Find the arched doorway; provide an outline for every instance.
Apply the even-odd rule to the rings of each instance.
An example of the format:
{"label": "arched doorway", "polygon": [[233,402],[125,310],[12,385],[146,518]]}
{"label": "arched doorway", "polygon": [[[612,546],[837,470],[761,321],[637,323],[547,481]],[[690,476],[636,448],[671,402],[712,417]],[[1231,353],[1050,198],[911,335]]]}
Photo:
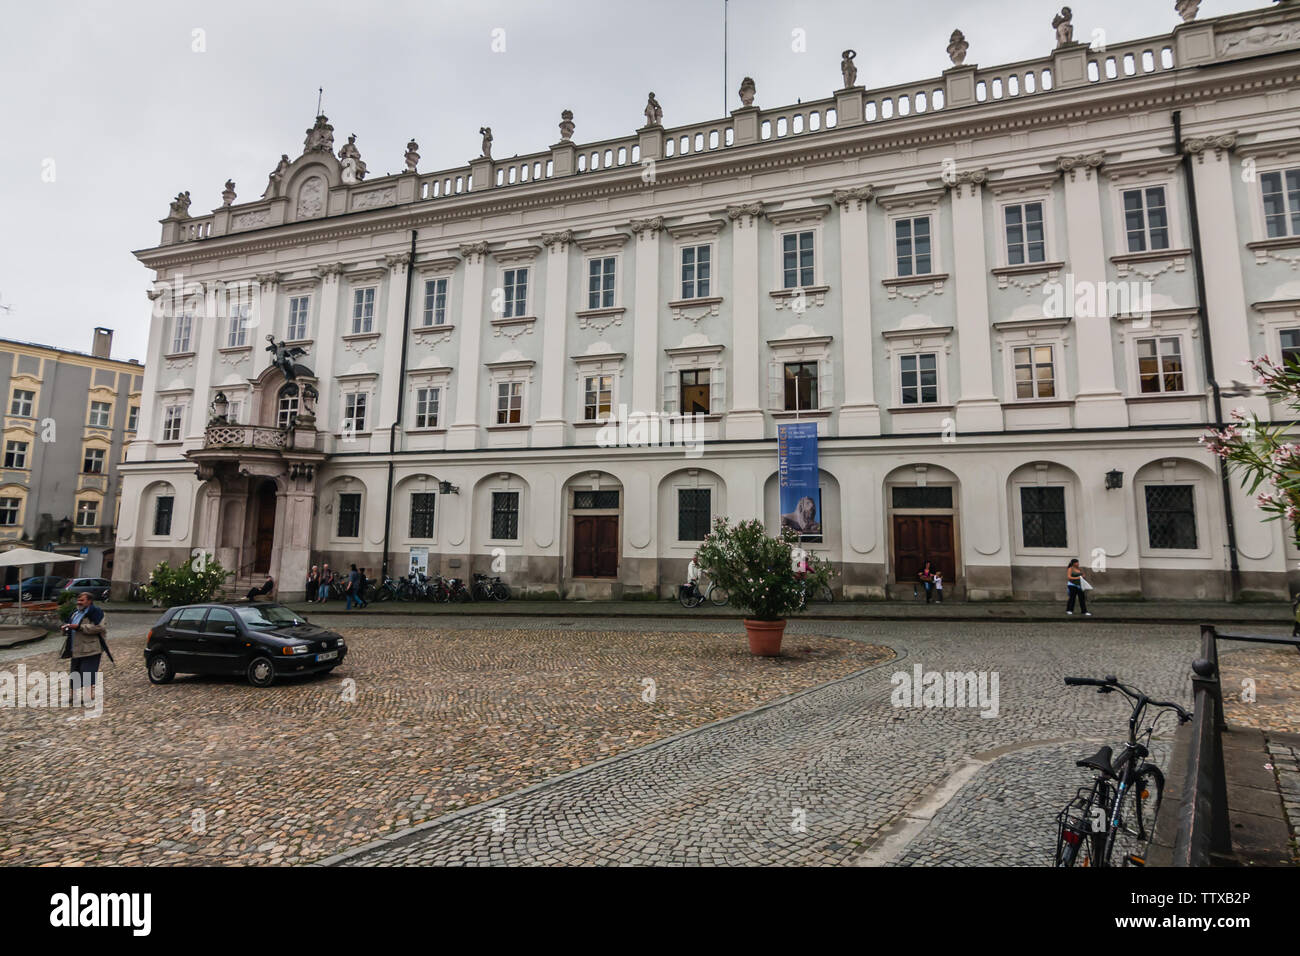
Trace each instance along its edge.
{"label": "arched doorway", "polygon": [[257,575],[269,574],[271,567],[276,521],[277,489],[274,481],[266,480],[258,486],[255,499],[256,522],[255,529],[253,573]]}
{"label": "arched doorway", "polygon": [[917,574],[928,560],[933,570],[942,572],[945,594],[957,597],[965,597],[965,583],[962,579],[959,546],[959,483],[954,473],[939,466],[916,464],[895,469],[886,478],[885,483],[891,556],[890,593],[893,598],[911,597],[918,580]]}

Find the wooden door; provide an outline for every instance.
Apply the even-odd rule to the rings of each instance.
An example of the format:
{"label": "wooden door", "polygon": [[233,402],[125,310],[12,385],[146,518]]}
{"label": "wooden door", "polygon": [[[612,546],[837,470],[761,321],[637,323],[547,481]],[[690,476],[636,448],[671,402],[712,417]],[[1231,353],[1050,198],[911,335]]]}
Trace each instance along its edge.
{"label": "wooden door", "polygon": [[267,574],[270,570],[276,518],[276,492],[274,483],[268,482],[261,486],[258,493],[256,538],[255,545],[255,559],[253,569],[254,574]]}
{"label": "wooden door", "polygon": [[575,516],[573,520],[574,555],[573,577],[618,577],[618,515],[594,515],[590,516]]}
{"label": "wooden door", "polygon": [[955,545],[952,516],[894,515],[893,520],[893,531],[895,580],[900,583],[915,582],[926,561],[930,561],[932,570],[942,571],[946,590],[956,581]]}

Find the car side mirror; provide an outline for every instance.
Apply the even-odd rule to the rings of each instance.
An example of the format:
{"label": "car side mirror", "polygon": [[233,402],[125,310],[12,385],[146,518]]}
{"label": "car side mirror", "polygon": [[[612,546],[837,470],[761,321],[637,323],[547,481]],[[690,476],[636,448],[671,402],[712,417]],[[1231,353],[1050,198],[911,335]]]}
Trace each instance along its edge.
{"label": "car side mirror", "polygon": [[228,624],[223,627],[223,632],[229,634],[238,634],[239,632],[238,626],[233,624]]}

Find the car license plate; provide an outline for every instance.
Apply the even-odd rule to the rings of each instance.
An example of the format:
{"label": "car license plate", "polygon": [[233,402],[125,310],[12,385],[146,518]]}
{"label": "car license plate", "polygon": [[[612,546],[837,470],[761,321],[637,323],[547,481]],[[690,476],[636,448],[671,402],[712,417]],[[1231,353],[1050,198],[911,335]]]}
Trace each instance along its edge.
{"label": "car license plate", "polygon": [[338,657],[338,650],[318,654],[315,661],[320,662],[334,659]]}

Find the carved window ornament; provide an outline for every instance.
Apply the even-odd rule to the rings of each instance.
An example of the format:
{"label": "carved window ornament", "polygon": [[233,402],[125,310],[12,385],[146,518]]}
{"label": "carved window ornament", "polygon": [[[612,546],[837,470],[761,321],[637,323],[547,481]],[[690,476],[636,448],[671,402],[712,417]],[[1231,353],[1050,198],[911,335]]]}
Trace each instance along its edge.
{"label": "carved window ornament", "polygon": [[848,211],[849,209],[864,210],[874,196],[874,188],[868,184],[858,186],[834,189],[832,193],[832,199],[835,204],[841,207],[841,211]]}
{"label": "carved window ornament", "polygon": [[1085,180],[1092,178],[1093,174],[1105,164],[1106,160],[1105,151],[1091,153],[1057,157],[1057,169],[1066,175],[1070,180],[1074,180],[1081,171],[1084,175]]}
{"label": "carved window ornament", "polygon": [[758,221],[764,214],[764,203],[757,201],[738,204],[729,204],[726,208],[727,217],[734,223],[736,228],[750,228],[756,226]]}

